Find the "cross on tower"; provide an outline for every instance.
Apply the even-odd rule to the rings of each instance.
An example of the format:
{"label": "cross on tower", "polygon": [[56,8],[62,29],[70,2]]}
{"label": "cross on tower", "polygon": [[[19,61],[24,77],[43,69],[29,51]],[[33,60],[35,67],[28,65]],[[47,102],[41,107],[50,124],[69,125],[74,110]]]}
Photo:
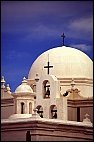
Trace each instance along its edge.
{"label": "cross on tower", "polygon": [[44,66],[44,68],[48,68],[48,75],[49,73],[49,69],[54,67],[52,66],[50,66],[49,63],[50,63],[49,60],[49,55],[48,58],[48,65],[46,66]]}
{"label": "cross on tower", "polygon": [[64,40],[65,36],[63,32],[63,35],[60,36],[63,38],[63,47],[64,45]]}

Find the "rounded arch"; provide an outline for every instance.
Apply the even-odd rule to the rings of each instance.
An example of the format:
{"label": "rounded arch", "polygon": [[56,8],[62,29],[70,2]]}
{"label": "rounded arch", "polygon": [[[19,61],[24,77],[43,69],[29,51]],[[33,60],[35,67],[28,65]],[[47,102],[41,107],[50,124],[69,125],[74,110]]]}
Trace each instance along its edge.
{"label": "rounded arch", "polygon": [[43,98],[50,98],[50,84],[49,80],[44,80],[43,83]]}
{"label": "rounded arch", "polygon": [[33,103],[29,102],[29,114],[32,114],[32,104]]}
{"label": "rounded arch", "polygon": [[23,102],[21,102],[21,114],[24,114],[25,112],[25,103]]}
{"label": "rounded arch", "polygon": [[50,114],[49,113],[50,119],[57,119],[57,109],[56,105],[52,105],[50,106],[50,110],[49,112]]}
{"label": "rounded arch", "polygon": [[42,119],[43,117],[43,107],[40,105],[39,104],[36,108],[38,109],[37,113],[39,114]]}

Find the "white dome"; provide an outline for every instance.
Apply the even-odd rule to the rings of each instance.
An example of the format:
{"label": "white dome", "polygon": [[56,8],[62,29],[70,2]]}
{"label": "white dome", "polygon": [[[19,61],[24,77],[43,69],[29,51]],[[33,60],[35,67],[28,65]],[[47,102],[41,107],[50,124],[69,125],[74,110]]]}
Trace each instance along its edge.
{"label": "white dome", "polygon": [[28,85],[26,80],[27,79],[23,78],[22,84],[17,87],[15,91],[15,93],[26,93],[24,92],[29,93],[33,93],[33,92],[32,88]]}
{"label": "white dome", "polygon": [[92,79],[93,77],[93,63],[92,61],[86,54],[79,50],[74,48],[68,47],[62,46],[64,47],[59,47],[51,49],[41,54],[34,62],[31,67],[28,77],[28,79],[35,79],[36,74],[38,74],[39,78],[43,73],[47,74],[47,68],[44,68],[44,66],[47,66],[48,58],[48,54],[49,56],[49,61],[51,66],[53,66],[53,68],[50,68],[50,73],[48,74],[57,76],[55,77],[72,78],[88,78]]}

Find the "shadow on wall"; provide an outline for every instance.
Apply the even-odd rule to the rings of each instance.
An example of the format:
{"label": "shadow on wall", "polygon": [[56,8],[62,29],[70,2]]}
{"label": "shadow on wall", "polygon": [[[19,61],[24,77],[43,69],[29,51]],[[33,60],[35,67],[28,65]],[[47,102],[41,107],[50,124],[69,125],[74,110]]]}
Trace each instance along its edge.
{"label": "shadow on wall", "polygon": [[27,131],[26,136],[26,142],[31,142],[31,136],[30,131]]}

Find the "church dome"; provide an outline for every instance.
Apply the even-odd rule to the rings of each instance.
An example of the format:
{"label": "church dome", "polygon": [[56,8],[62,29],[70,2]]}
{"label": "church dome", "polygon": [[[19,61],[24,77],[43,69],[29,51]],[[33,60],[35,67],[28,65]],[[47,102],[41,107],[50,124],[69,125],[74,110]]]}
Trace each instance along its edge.
{"label": "church dome", "polygon": [[27,84],[26,78],[23,78],[22,84],[17,87],[15,91],[15,93],[33,93],[33,91],[31,87]]}
{"label": "church dome", "polygon": [[51,49],[47,51],[46,51],[39,56],[34,62],[31,67],[31,68],[29,72],[28,79],[34,79],[37,73],[39,77],[43,74],[47,74],[47,68],[45,68],[43,67],[48,65],[48,59],[50,63],[49,64],[50,66],[54,66],[48,70],[50,70],[49,73],[51,75],[53,75],[57,77],[72,78],[88,78],[92,79],[93,77],[93,63],[92,61],[86,54],[79,50],[71,47],[69,47],[61,46],[63,47],[59,47]]}

